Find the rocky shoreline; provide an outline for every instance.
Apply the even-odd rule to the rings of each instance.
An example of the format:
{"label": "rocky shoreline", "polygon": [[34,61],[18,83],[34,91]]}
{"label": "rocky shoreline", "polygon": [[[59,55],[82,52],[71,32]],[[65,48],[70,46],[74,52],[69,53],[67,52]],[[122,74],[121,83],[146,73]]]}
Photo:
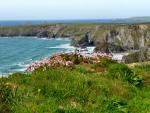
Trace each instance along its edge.
{"label": "rocky shoreline", "polygon": [[72,45],[78,47],[96,46],[95,52],[96,51],[107,52],[108,48],[113,52],[122,52],[130,50],[138,50],[141,48],[145,47],[150,48],[150,23],[145,23],[147,24],[61,24],[41,25],[19,26],[4,27],[0,27],[0,37],[6,37],[21,36],[25,36],[29,37],[30,36],[34,36],[40,38],[44,37],[49,38],[55,38],[60,37],[65,38],[67,37],[72,39]]}
{"label": "rocky shoreline", "polygon": [[126,57],[124,57],[124,61],[128,63],[130,63],[142,61],[149,61],[150,59],[149,55],[150,49],[150,23],[146,23],[144,24],[61,24],[41,25],[20,26],[6,27],[0,27],[0,37],[6,37],[21,36],[25,36],[29,37],[30,36],[34,36],[38,38],[55,38],[60,37],[65,38],[67,37],[72,39],[71,45],[77,47],[85,48],[86,47],[91,46],[95,46],[95,52],[99,52],[108,53],[110,52],[115,53],[121,53],[131,51],[138,51],[138,53],[136,52],[131,53],[130,55],[126,55]]}
{"label": "rocky shoreline", "polygon": [[132,63],[139,62],[150,61],[150,57],[144,53],[150,53],[150,52],[146,52],[143,50],[144,51],[139,51],[128,53],[130,52],[120,53],[112,53],[96,52],[80,52],[78,51],[66,53],[58,53],[50,57],[42,59],[43,60],[36,61],[32,63],[28,66],[26,71],[29,72],[31,72],[39,68],[44,66],[53,67],[61,67],[59,66],[67,67],[71,67],[75,65],[76,64],[80,63],[80,62],[93,64],[99,62],[101,58],[106,58],[114,60],[118,62],[127,63]]}

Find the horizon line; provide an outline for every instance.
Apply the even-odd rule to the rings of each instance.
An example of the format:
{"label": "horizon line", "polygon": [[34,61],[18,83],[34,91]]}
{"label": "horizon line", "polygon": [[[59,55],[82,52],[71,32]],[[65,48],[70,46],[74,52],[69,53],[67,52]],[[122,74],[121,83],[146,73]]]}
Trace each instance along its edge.
{"label": "horizon line", "polygon": [[81,20],[113,20],[122,19],[120,20],[126,19],[139,18],[150,18],[150,16],[135,16],[131,17],[127,17],[113,18],[80,18],[68,19],[70,18],[62,19],[11,19],[13,20],[8,19],[4,20],[5,19],[1,20],[0,18],[0,21],[74,21],[78,20],[76,21]]}

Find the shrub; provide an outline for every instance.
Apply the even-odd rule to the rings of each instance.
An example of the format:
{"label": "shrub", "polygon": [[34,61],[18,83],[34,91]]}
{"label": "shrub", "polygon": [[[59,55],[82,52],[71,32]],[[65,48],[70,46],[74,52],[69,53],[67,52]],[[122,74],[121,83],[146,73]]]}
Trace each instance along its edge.
{"label": "shrub", "polygon": [[104,68],[100,70],[106,70],[106,68],[107,68],[112,64],[117,64],[117,61],[111,60],[113,59],[105,58],[100,58],[100,62],[94,64],[93,67],[95,69],[100,68]]}
{"label": "shrub", "polygon": [[113,76],[111,77],[118,78],[122,77],[127,76],[127,77],[131,75],[132,72],[126,65],[122,64],[113,64],[109,66],[109,74]]}
{"label": "shrub", "polygon": [[107,67],[112,64],[117,64],[117,61],[107,58],[101,58],[100,61],[101,65]]}
{"label": "shrub", "polygon": [[71,59],[70,60],[70,55],[68,54],[63,54],[60,56],[64,59],[62,60],[70,61]]}
{"label": "shrub", "polygon": [[63,54],[60,56],[64,59],[63,60],[67,61],[71,61],[75,64],[79,64],[83,61],[83,57],[80,55],[74,54],[68,55],[70,54]]}
{"label": "shrub", "polygon": [[72,60],[74,64],[79,64],[80,63],[79,59],[77,55],[73,55]]}
{"label": "shrub", "polygon": [[137,75],[129,68],[128,67],[127,65],[123,64],[113,64],[109,66],[109,75],[114,78],[121,79],[129,82],[135,85],[136,86],[142,86],[143,82],[143,79],[141,78]]}

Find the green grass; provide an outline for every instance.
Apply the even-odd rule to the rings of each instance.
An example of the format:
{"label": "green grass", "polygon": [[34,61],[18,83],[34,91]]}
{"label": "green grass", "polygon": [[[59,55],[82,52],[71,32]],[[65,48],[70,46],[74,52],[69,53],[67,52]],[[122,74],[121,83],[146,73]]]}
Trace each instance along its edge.
{"label": "green grass", "polygon": [[[0,112],[3,113],[10,113],[8,112],[15,113],[150,113],[150,86],[141,81],[144,85],[141,84],[137,85],[129,81],[133,79],[136,81],[139,76],[143,78],[139,80],[145,80],[146,75],[150,68],[149,66],[136,67],[133,69],[128,68],[125,64],[119,64],[115,62],[108,60],[104,59],[100,64],[94,65],[85,65],[81,64],[77,65],[73,68],[62,68],[64,67],[56,68],[47,68],[45,69],[41,68],[31,73],[22,74],[20,73],[16,73],[11,75],[7,78],[0,78]],[[97,71],[97,68],[105,68],[105,71]],[[138,75],[139,69],[143,72]],[[124,77],[128,77],[127,81]],[[137,77],[136,79],[133,77]]]}
{"label": "green grass", "polygon": [[143,65],[139,65],[135,66],[136,69],[140,69],[142,71],[146,72],[150,72],[150,64],[141,64]]}

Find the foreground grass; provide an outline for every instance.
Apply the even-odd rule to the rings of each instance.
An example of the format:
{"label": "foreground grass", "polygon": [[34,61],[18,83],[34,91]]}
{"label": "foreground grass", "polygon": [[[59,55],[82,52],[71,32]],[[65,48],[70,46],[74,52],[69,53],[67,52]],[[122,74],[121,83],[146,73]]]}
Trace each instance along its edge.
{"label": "foreground grass", "polygon": [[[92,65],[84,64],[77,65],[72,68],[63,68],[65,67],[55,68],[56,69],[45,67],[37,70],[32,73],[24,74],[17,73],[9,76],[8,78],[1,78],[0,81],[0,113],[8,112],[17,113],[150,113],[150,85],[148,81],[150,77],[149,71],[150,67],[149,65],[142,66],[138,66],[130,70],[125,64],[119,64],[115,62],[102,62],[104,63]],[[132,71],[132,77],[126,74],[130,74]],[[140,75],[135,76],[137,72]]]}

